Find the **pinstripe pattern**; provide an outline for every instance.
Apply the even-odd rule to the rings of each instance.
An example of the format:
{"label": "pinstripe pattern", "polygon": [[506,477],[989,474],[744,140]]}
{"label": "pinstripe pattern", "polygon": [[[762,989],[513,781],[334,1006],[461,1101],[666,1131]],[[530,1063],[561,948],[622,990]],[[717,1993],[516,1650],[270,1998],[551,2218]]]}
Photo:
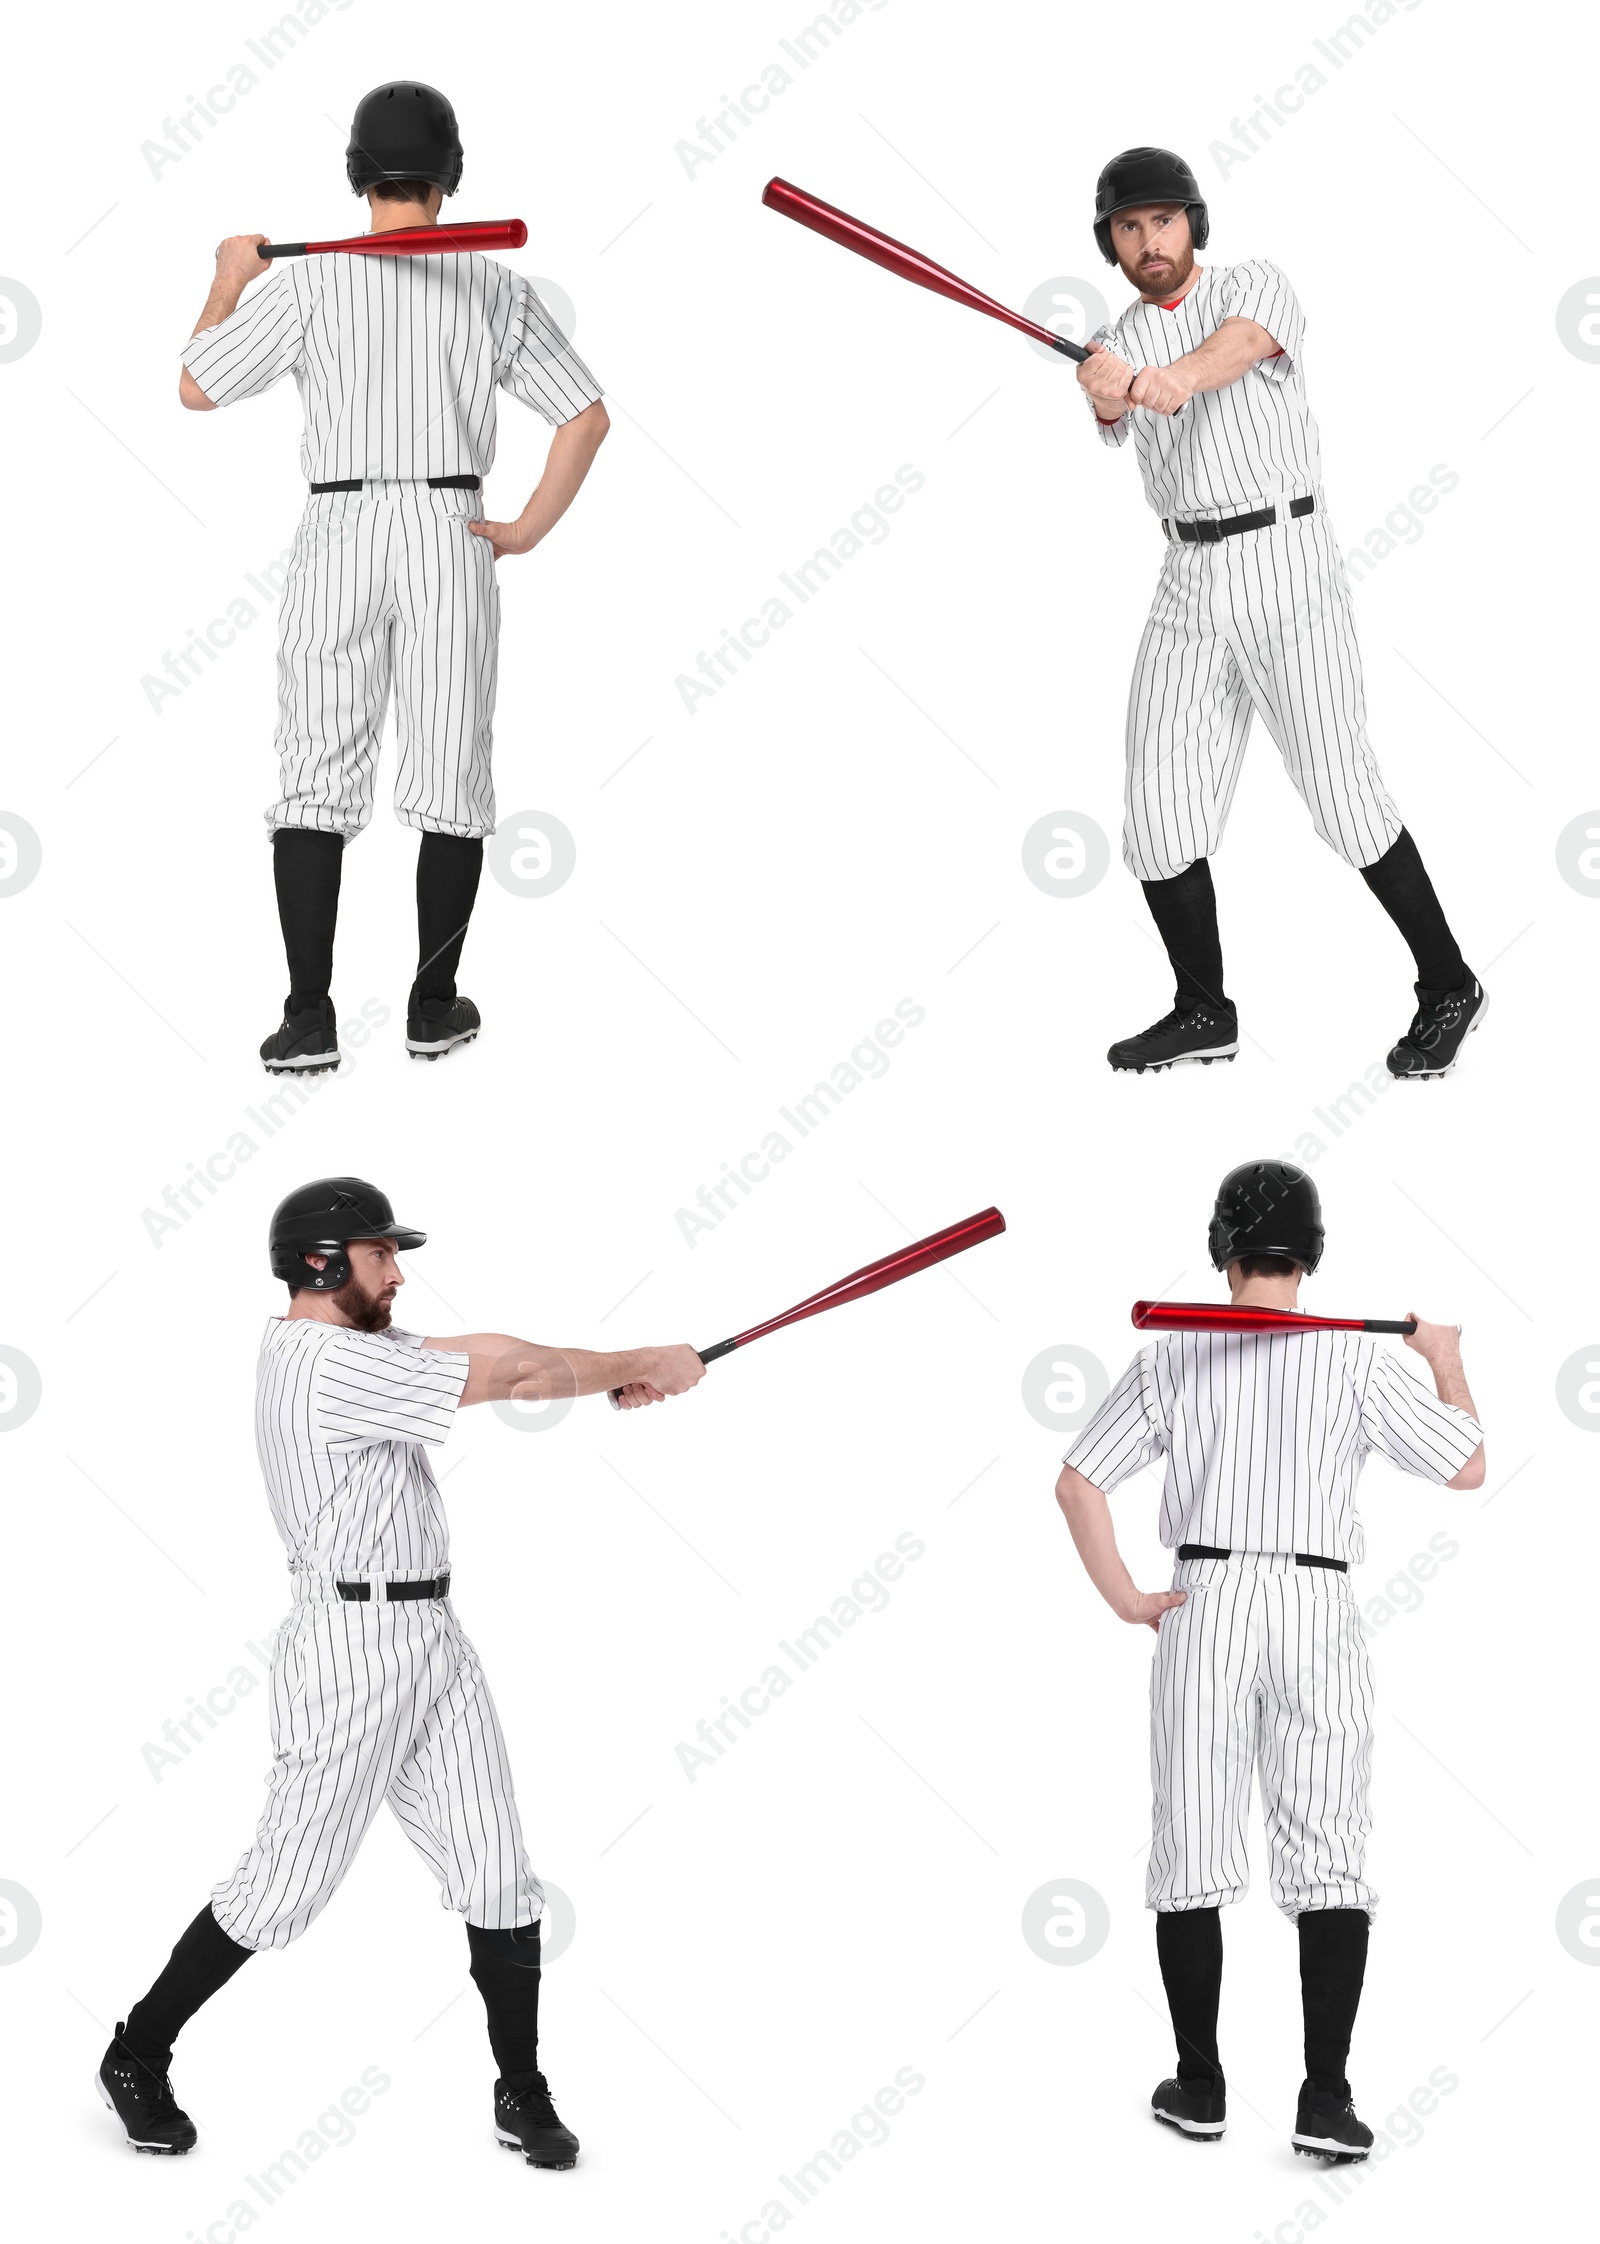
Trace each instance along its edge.
{"label": "pinstripe pattern", "polygon": [[[1172,310],[1138,301],[1097,337],[1132,367],[1167,366],[1198,347],[1229,317],[1250,318],[1272,335],[1280,351],[1221,390],[1198,393],[1178,416],[1130,409],[1114,424],[1095,423],[1107,446],[1134,442],[1149,506],[1164,519],[1237,514],[1277,504],[1278,524],[1208,545],[1170,543],[1134,670],[1126,726],[1125,862],[1140,880],[1168,880],[1218,850],[1232,801],[1253,711],[1258,711],[1322,839],[1350,864],[1363,868],[1385,854],[1402,828],[1367,739],[1363,684],[1347,580],[1322,501],[1320,444],[1306,398],[1301,358],[1304,317],[1285,275],[1266,260],[1206,269]],[[1289,519],[1290,499],[1315,497],[1314,515]]]}
{"label": "pinstripe pattern", "polygon": [[1250,318],[1270,334],[1281,350],[1225,389],[1197,394],[1180,415],[1166,416],[1133,409],[1109,426],[1094,419],[1104,442],[1116,448],[1133,437],[1149,504],[1162,517],[1248,511],[1273,498],[1317,489],[1322,476],[1317,428],[1308,408],[1300,359],[1305,319],[1285,275],[1265,260],[1203,269],[1187,295],[1170,311],[1137,300],[1119,319],[1097,331],[1096,340],[1135,369],[1168,365],[1197,348],[1229,317]]}
{"label": "pinstripe pattern", "polygon": [[256,1442],[273,1518],[287,1547],[292,1571],[363,1576],[376,1569],[424,1579],[446,1571],[450,1553],[442,1499],[426,1452],[449,1435],[469,1368],[468,1356],[425,1349],[419,1336],[394,1329],[371,1335],[305,1318],[269,1321],[257,1367]]}
{"label": "pinstripe pattern", "polygon": [[1262,1334],[1165,1334],[1141,1350],[1068,1451],[1065,1462],[1106,1493],[1161,1454],[1167,1457],[1159,1535],[1169,1549],[1187,1541],[1237,1551],[1317,1555],[1358,1562],[1365,1554],[1364,1534],[1355,1504],[1355,1486],[1368,1455],[1379,1454],[1404,1472],[1441,1484],[1460,1472],[1483,1438],[1474,1418],[1434,1396],[1371,1336],[1341,1332]]}
{"label": "pinstripe pattern", "polygon": [[388,480],[355,492],[310,496],[285,578],[279,628],[277,741],[281,794],[266,814],[268,826],[311,828],[354,836],[371,819],[381,728],[392,682],[396,705],[396,817],[415,829],[478,837],[493,833],[496,814],[491,764],[500,611],[492,547],[466,529],[483,511],[477,494]]}
{"label": "pinstripe pattern", "polygon": [[1352,866],[1370,865],[1394,843],[1402,824],[1368,741],[1361,666],[1344,566],[1319,498],[1317,513],[1208,545],[1169,544],[1137,657],[1127,708],[1124,858],[1140,880],[1169,879],[1220,846],[1253,714],[1258,711],[1321,838]]}
{"label": "pinstripe pattern", "polygon": [[385,1798],[440,1884],[442,1905],[491,1930],[532,1922],[543,1912],[543,1890],[526,1857],[499,1720],[475,1651],[446,1600],[344,1602],[332,1596],[330,1576],[297,1576],[297,1603],[279,1639],[270,1685],[274,1763],[265,1807],[251,1847],[211,1897],[216,1920],[229,1937],[251,1949],[284,1947],[307,1928],[330,1900]]}
{"label": "pinstripe pattern", "polygon": [[1234,1903],[1248,1890],[1247,1822],[1253,1761],[1259,1777],[1274,1903],[1292,1917],[1307,1908],[1374,1908],[1377,1896],[1363,1877],[1371,1758],[1372,1677],[1359,1617],[1347,1577],[1275,1556],[1249,1555],[1225,1561],[1179,1561],[1173,1579],[1188,1601],[1162,1615],[1151,1680],[1152,1843],[1147,1872],[1147,1905],[1155,1909],[1192,1909]]}
{"label": "pinstripe pattern", "polygon": [[498,391],[503,388],[555,426],[568,421],[603,394],[526,279],[482,256],[324,255],[286,262],[249,293],[228,319],[190,339],[182,360],[213,405],[227,405],[259,394],[290,373],[299,389],[305,419],[300,462],[308,480],[401,479],[489,471],[495,456]]}
{"label": "pinstripe pattern", "polygon": [[498,397],[502,389],[559,426],[602,395],[526,280],[482,256],[323,255],[282,264],[225,321],[189,340],[183,362],[213,404],[224,405],[257,395],[292,373],[303,407],[302,468],[312,482],[365,479],[362,493],[312,495],[296,539],[280,612],[278,670],[280,798],[266,813],[268,825],[358,834],[370,820],[379,737],[392,681],[397,712],[396,816],[410,827],[477,839],[494,831],[491,754],[500,614],[492,548],[465,527],[483,512],[475,494],[429,490],[427,477],[489,472],[496,450]]}

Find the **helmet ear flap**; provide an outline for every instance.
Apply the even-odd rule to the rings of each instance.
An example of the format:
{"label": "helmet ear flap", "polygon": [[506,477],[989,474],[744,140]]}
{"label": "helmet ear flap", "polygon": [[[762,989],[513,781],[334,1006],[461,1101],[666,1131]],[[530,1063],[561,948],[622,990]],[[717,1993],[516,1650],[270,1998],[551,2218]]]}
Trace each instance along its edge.
{"label": "helmet ear flap", "polygon": [[1204,249],[1209,237],[1209,208],[1202,202],[1187,205],[1187,213],[1190,226],[1192,247],[1197,252]]}

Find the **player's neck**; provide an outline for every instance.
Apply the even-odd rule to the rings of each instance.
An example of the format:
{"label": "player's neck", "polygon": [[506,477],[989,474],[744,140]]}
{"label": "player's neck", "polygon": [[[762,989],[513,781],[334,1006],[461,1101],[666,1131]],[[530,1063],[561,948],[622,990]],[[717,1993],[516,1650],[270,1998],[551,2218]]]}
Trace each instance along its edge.
{"label": "player's neck", "polygon": [[374,200],[370,201],[371,221],[369,232],[379,234],[406,228],[437,225],[437,212],[420,203]]}
{"label": "player's neck", "polygon": [[1230,1270],[1229,1278],[1231,1300],[1234,1305],[1290,1310],[1298,1307],[1299,1276],[1237,1276]]}

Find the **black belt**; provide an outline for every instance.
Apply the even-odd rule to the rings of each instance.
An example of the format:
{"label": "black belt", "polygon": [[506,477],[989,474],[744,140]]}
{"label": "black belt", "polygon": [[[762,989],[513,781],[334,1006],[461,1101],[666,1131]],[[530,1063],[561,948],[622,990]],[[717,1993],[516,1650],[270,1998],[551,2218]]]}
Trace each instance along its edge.
{"label": "black belt", "polygon": [[[1233,1554],[1229,1549],[1195,1544],[1185,1544],[1178,1547],[1176,1555],[1181,1560],[1228,1560]],[[1293,1557],[1296,1565],[1344,1572],[1348,1571],[1348,1561],[1317,1554],[1297,1554]]]}
{"label": "black belt", "polygon": [[[481,478],[475,474],[458,474],[425,478],[430,489],[447,489],[477,492],[481,487]],[[310,483],[311,494],[358,492],[364,488],[364,478]]]}
{"label": "black belt", "polygon": [[[446,1597],[449,1589],[450,1576],[448,1572],[435,1578],[417,1581],[391,1582],[386,1584],[385,1594],[388,1601],[427,1600]],[[335,1585],[338,1597],[345,1601],[364,1602],[372,1600],[372,1583],[366,1580],[338,1580]]]}
{"label": "black belt", "polygon": [[[1163,518],[1162,527],[1169,542],[1196,543],[1213,543],[1234,535],[1275,525],[1278,518],[1276,507],[1270,506],[1251,513],[1221,518],[1205,518],[1191,523]],[[1305,517],[1315,512],[1315,498],[1308,495],[1291,500],[1288,511],[1290,517]]]}

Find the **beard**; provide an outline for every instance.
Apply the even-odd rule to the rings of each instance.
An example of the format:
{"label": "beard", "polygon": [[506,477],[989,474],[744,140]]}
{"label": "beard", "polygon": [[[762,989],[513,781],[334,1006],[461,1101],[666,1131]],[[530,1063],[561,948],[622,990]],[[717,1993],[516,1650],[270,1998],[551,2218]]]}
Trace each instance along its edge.
{"label": "beard", "polygon": [[[1123,264],[1122,269],[1127,280],[1144,295],[1153,295],[1158,301],[1175,298],[1187,284],[1194,270],[1194,251],[1191,243],[1180,252],[1156,246],[1144,253],[1134,265]],[[1146,257],[1159,257],[1162,261],[1158,269],[1145,264]]]}
{"label": "beard", "polygon": [[344,1285],[333,1291],[326,1297],[350,1326],[367,1333],[377,1333],[388,1329],[391,1323],[392,1288],[373,1294],[365,1290],[353,1272]]}

